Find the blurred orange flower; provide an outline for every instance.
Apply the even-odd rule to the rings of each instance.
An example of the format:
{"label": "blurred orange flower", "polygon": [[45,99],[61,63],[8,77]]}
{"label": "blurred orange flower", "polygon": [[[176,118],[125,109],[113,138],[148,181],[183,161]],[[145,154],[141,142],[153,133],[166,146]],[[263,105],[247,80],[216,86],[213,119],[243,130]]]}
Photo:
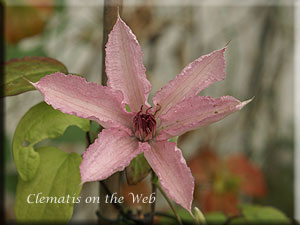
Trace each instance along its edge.
{"label": "blurred orange flower", "polygon": [[29,0],[22,0],[22,4],[9,6],[9,5],[5,7],[5,39],[7,43],[11,44],[15,44],[24,38],[33,36],[42,33],[46,24],[46,23],[52,14],[54,9],[53,4],[54,4],[53,0],[41,0],[37,1]]}
{"label": "blurred orange flower", "polygon": [[198,204],[204,212],[221,211],[230,215],[236,215],[239,213],[238,206],[241,196],[256,197],[261,197],[265,195],[267,190],[266,185],[262,171],[242,154],[241,153],[232,155],[224,159],[218,156],[214,150],[207,147],[200,150],[201,152],[188,162],[196,183],[194,198],[194,203]]}

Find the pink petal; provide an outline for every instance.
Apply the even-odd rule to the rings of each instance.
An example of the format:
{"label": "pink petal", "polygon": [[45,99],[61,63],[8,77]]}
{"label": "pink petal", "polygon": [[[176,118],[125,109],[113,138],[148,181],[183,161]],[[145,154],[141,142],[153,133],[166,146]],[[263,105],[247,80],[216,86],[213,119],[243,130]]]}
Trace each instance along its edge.
{"label": "pink petal", "polygon": [[105,179],[114,173],[118,171],[122,171],[125,167],[129,165],[130,161],[139,154],[146,150],[146,149],[150,149],[150,145],[147,143],[142,143],[138,142],[136,138],[132,137],[125,131],[120,129],[114,128],[110,128],[108,129],[104,129],[98,136],[95,142],[91,145],[88,148],[83,155],[83,159],[80,166],[80,170],[82,183],[93,181],[101,180]]}
{"label": "pink petal", "polygon": [[195,96],[184,100],[169,110],[166,114],[161,116],[161,124],[158,129],[158,133],[162,132],[157,138],[157,140],[165,140],[171,137],[178,136],[188,131],[192,130],[208,125],[212,123],[220,120],[232,113],[241,109],[248,103],[253,99],[242,102],[230,96],[224,96],[220,98],[215,99],[211,97],[203,96]]}
{"label": "pink petal", "polygon": [[225,61],[224,54],[226,47],[225,48],[215,51],[207,55],[205,55],[197,59],[184,68],[180,74],[178,75],[165,86],[158,91],[153,98],[154,105],[160,104],[161,110],[156,113],[162,115],[179,102],[184,99],[192,96],[196,96],[199,92],[215,82],[225,79]]}
{"label": "pink petal", "polygon": [[145,156],[148,162],[159,178],[161,184],[167,195],[178,204],[179,204],[190,212],[191,212],[191,206],[193,198],[194,184],[194,179],[189,168],[188,168],[186,163],[179,148],[177,148],[175,142],[161,141],[159,142],[154,142],[150,143],[152,149],[144,152],[144,156]]}
{"label": "pink petal", "polygon": [[151,83],[147,80],[145,72],[146,70],[144,66],[142,57],[143,55],[142,50],[135,36],[130,29],[120,17],[119,17],[110,34],[106,47],[106,71],[108,78],[108,86],[109,86],[117,90],[121,90],[124,95],[124,102],[128,104],[133,112],[139,112],[141,105],[145,104],[148,105],[147,100],[151,87]]}
{"label": "pink petal", "polygon": [[87,118],[96,121],[106,128],[118,125],[122,125],[131,128],[132,126],[132,113],[125,112],[125,105],[121,104],[123,97],[121,91],[115,91],[111,88],[102,86],[95,83],[87,82],[85,79],[78,76],[70,75],[66,75],[58,72],[44,77],[38,82],[32,83],[44,96],[46,102],[55,108],[65,113],[75,115],[82,118]]}

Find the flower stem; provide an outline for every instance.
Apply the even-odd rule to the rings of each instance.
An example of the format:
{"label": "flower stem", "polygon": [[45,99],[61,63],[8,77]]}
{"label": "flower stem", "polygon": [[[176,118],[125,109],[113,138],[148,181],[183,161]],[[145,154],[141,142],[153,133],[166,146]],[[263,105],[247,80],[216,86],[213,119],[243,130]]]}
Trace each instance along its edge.
{"label": "flower stem", "polygon": [[[104,0],[103,19],[103,33],[102,54],[102,64],[101,81],[101,85],[106,85],[107,81],[107,77],[105,71],[105,60],[106,56],[105,47],[108,40],[108,36],[114,25],[122,8],[122,1],[124,0]],[[119,175],[113,176],[104,181],[101,181],[99,187],[99,193],[101,199],[101,189],[116,190],[116,189],[120,184],[119,179],[116,179]],[[108,207],[109,206],[104,207],[100,207],[100,203],[99,206],[99,214],[100,212],[105,215],[110,216],[112,208]],[[119,209],[119,214],[124,214],[124,211],[123,211]],[[99,217],[98,223],[101,224],[101,220]],[[104,188],[103,184],[105,184],[106,188]],[[114,207],[116,207],[115,204]]]}
{"label": "flower stem", "polygon": [[[90,131],[89,133],[89,131],[87,132],[86,133],[87,147],[90,145],[91,145]],[[90,121],[90,123],[91,123],[91,122]]]}
{"label": "flower stem", "polygon": [[[120,203],[114,202],[113,201],[113,206],[122,214],[124,215],[125,214],[123,209],[122,205],[118,204]],[[112,195],[112,194],[106,184],[102,181],[100,181],[100,183],[109,197],[113,196]]]}
{"label": "flower stem", "polygon": [[174,207],[164,191],[163,190],[159,184],[156,184],[157,187],[161,193],[168,203],[175,216],[178,223],[178,224],[182,225],[182,223],[181,219],[177,213]]}
{"label": "flower stem", "polygon": [[[156,201],[153,201],[153,203],[151,203],[151,208],[150,221],[150,225],[153,225],[154,224],[155,210],[155,205]],[[154,195],[156,196],[156,185],[154,181],[155,179],[156,181],[157,177],[155,173],[154,172],[153,170],[152,173],[152,193],[155,193]]]}

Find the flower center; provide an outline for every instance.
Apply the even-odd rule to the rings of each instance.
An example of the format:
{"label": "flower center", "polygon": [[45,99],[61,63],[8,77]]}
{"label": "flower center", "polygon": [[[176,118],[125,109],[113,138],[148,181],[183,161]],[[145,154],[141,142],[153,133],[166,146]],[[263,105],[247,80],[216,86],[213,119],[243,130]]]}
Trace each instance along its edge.
{"label": "flower center", "polygon": [[153,114],[149,113],[149,111],[151,108],[151,107],[147,109],[145,114],[143,113],[142,112],[143,105],[142,105],[140,110],[136,115],[133,120],[133,130],[136,137],[141,141],[146,141],[150,140],[154,137],[156,128],[156,122],[155,118]]}

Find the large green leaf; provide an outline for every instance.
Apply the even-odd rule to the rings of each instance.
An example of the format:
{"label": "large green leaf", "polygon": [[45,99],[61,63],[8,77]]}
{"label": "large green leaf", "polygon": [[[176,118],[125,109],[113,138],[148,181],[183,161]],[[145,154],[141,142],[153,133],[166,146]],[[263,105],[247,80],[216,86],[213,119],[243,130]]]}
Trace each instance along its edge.
{"label": "large green leaf", "polygon": [[136,184],[141,181],[141,180],[147,176],[151,169],[148,163],[143,154],[141,154],[132,160],[128,167],[126,167],[126,175],[128,184]]}
{"label": "large green leaf", "polygon": [[76,153],[67,153],[58,149],[55,147],[41,147],[36,150],[40,157],[40,163],[37,174],[31,181],[24,181],[19,178],[18,182],[15,205],[15,214],[18,222],[68,222],[72,215],[74,205],[81,190],[80,182],[81,182],[79,166],[81,162],[81,156]]}
{"label": "large green leaf", "polygon": [[51,74],[57,72],[68,73],[67,68],[60,62],[54,59],[46,57],[26,57],[19,59],[13,59],[9,61],[5,65],[5,75],[3,80],[5,84],[1,84],[0,86],[4,91],[4,96],[8,96],[15,95],[28,91],[36,89],[25,79],[34,82],[36,82],[46,75]]}
{"label": "large green leaf", "polygon": [[21,178],[25,181],[32,179],[35,175],[39,166],[40,160],[39,154],[34,150],[34,145],[39,142],[45,139],[50,138],[55,138],[63,134],[68,126],[75,125],[85,131],[89,131],[89,121],[86,119],[82,119],[72,115],[65,114],[59,111],[54,109],[50,106],[43,102],[32,107],[23,117],[20,121],[16,129],[13,140],[13,154],[16,167],[19,174]]}
{"label": "large green leaf", "polygon": [[251,224],[256,223],[260,224],[265,223],[288,224],[292,223],[291,222],[288,217],[287,217],[280,211],[279,210],[272,207],[265,207],[257,205],[242,205],[241,208],[242,214],[245,218],[246,221]]}

